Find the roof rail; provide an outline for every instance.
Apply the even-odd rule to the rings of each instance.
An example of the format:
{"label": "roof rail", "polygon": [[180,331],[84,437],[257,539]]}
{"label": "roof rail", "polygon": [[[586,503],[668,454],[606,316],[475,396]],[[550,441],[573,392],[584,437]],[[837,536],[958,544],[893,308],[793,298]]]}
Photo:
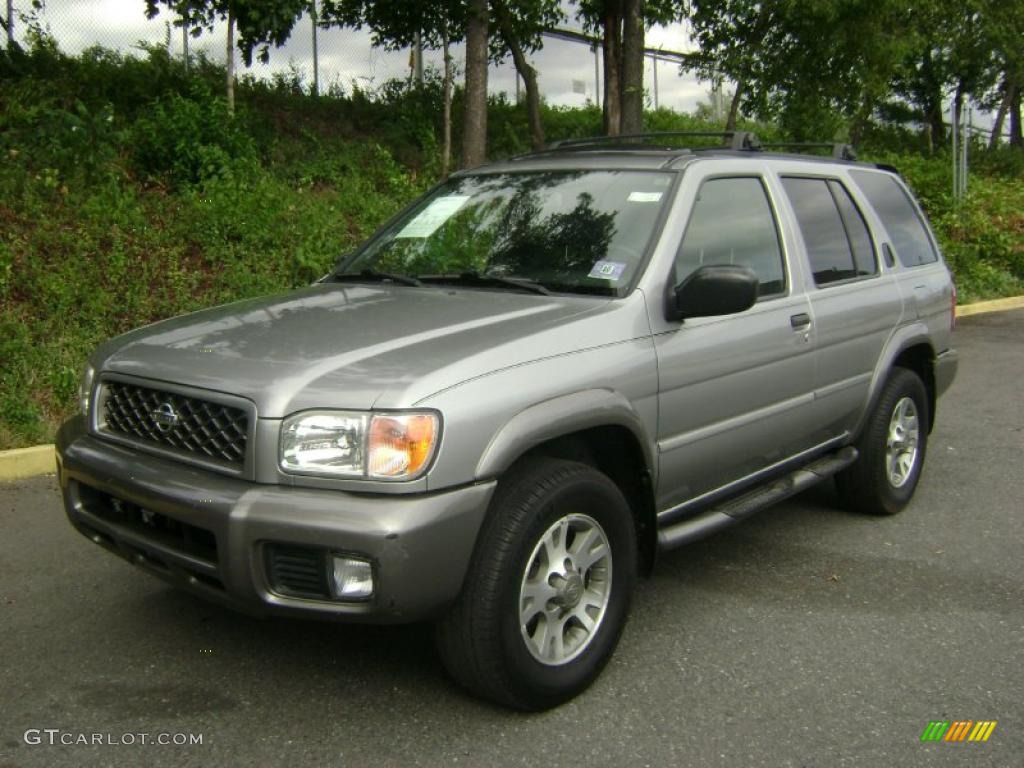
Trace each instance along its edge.
{"label": "roof rail", "polygon": [[661,132],[640,133],[567,139],[554,142],[548,146],[548,150],[585,148],[597,145],[620,144],[632,139],[653,139],[681,137],[698,137],[727,139],[729,143],[729,148],[735,150],[756,150],[761,148],[760,142],[755,133],[744,131],[703,132],[699,131],[665,131]]}
{"label": "roof rail", "polygon": [[847,143],[825,143],[803,142],[774,142],[761,145],[765,149],[793,149],[797,151],[811,149],[830,149],[834,159],[853,161],[857,159],[856,151],[852,145]]}

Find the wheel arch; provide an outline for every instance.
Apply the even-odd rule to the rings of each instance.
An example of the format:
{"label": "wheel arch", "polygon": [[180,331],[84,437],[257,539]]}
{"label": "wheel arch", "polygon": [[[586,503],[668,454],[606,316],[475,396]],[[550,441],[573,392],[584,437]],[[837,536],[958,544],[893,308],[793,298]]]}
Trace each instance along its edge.
{"label": "wheel arch", "polygon": [[874,407],[892,370],[898,367],[910,370],[916,374],[924,384],[928,399],[928,423],[927,427],[929,434],[934,426],[937,395],[935,371],[936,353],[927,329],[923,324],[915,324],[898,331],[891,339],[879,361],[872,378],[869,395],[864,412],[854,434],[860,434],[866,424],[868,416]]}
{"label": "wheel arch", "polygon": [[587,390],[551,399],[532,406],[513,416],[494,436],[482,455],[476,469],[477,479],[500,477],[518,463],[531,457],[546,456],[577,461],[593,467],[607,476],[619,487],[631,508],[635,522],[640,569],[647,575],[653,567],[657,545],[657,530],[654,494],[657,466],[644,423],[625,396],[609,390]]}

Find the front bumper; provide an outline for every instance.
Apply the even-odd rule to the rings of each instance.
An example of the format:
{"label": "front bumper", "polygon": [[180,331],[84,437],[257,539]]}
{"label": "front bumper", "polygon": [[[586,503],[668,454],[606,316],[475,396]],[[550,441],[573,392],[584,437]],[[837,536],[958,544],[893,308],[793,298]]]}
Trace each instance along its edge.
{"label": "front bumper", "polygon": [[[190,591],[252,615],[297,615],[379,623],[407,622],[435,616],[454,600],[461,588],[477,536],[495,484],[488,482],[435,493],[410,495],[356,494],[341,491],[258,484],[175,462],[87,435],[82,417],[75,417],[62,426],[56,440],[58,472],[66,512],[72,524],[90,539],[152,573]],[[276,588],[267,554],[281,550],[348,554],[371,561],[374,574],[374,596],[365,602],[342,602],[289,595]],[[122,505],[142,512],[129,518],[120,516]]]}

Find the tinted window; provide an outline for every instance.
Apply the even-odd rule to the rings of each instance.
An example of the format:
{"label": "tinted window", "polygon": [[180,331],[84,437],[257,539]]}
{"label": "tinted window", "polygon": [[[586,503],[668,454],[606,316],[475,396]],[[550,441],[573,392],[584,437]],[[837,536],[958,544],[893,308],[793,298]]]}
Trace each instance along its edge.
{"label": "tinted window", "polygon": [[826,180],[803,178],[782,178],[783,185],[794,209],[803,238],[815,282],[819,285],[857,277],[858,273],[844,223]]}
{"label": "tinted window", "polygon": [[876,274],[877,266],[874,249],[868,228],[862,215],[846,189],[841,183],[835,180],[829,180],[829,186],[840,213],[852,250],[854,262],[858,276],[864,276]]}
{"label": "tinted window", "polygon": [[758,178],[713,178],[702,185],[676,259],[676,279],[679,283],[700,266],[731,264],[749,267],[759,277],[761,296],[782,293],[786,287],[781,249],[774,217],[763,184]]}
{"label": "tinted window", "polygon": [[938,257],[923,221],[907,194],[894,177],[884,173],[860,171],[851,171],[850,175],[863,192],[886,228],[898,258],[904,266],[914,266],[937,261]]}

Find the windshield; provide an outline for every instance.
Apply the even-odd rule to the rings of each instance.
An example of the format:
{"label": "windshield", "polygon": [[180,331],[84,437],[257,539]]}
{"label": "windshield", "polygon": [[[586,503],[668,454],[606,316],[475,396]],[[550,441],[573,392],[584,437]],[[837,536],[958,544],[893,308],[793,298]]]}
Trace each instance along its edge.
{"label": "windshield", "polygon": [[663,172],[612,171],[556,171],[468,176],[451,179],[409,210],[363,249],[341,265],[340,273],[387,273],[437,282],[467,274],[506,279],[505,283],[478,279],[473,285],[508,287],[516,280],[530,281],[552,291],[622,295],[639,268],[674,176]]}

